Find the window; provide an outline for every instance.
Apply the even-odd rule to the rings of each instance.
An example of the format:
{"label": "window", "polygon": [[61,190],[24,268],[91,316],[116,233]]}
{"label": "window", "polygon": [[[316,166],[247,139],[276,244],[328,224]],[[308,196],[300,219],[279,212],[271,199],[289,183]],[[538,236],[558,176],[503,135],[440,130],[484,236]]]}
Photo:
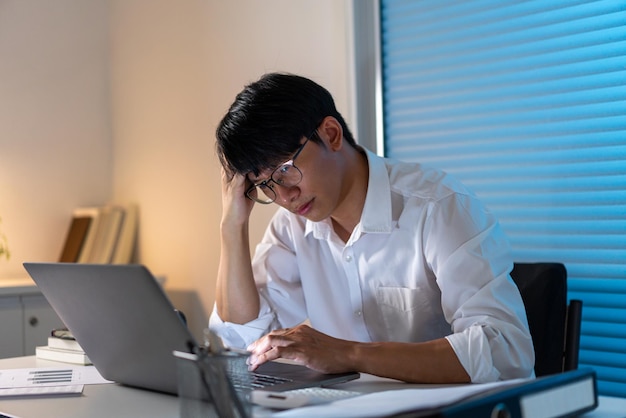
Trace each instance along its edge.
{"label": "window", "polygon": [[565,0],[505,1],[499,0],[419,1],[380,0],[378,12],[380,32],[384,150],[385,156],[432,165],[448,171],[470,186],[499,218],[513,245],[515,261],[560,261],[568,269],[569,297],[584,300],[580,366],[595,367],[600,394],[626,397],[626,3],[622,0],[588,1]]}

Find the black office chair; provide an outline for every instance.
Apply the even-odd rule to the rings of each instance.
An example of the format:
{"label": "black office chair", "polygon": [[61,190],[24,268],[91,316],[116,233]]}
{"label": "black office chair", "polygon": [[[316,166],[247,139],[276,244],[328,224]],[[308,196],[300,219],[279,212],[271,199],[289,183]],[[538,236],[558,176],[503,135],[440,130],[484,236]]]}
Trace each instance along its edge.
{"label": "black office chair", "polygon": [[535,365],[535,373],[537,377],[564,372],[577,369],[580,341],[580,332],[582,316],[582,300],[571,300],[567,304],[567,272],[564,265],[560,263],[542,263],[515,263],[510,276],[519,288],[526,310],[531,335],[533,340],[536,360]]}

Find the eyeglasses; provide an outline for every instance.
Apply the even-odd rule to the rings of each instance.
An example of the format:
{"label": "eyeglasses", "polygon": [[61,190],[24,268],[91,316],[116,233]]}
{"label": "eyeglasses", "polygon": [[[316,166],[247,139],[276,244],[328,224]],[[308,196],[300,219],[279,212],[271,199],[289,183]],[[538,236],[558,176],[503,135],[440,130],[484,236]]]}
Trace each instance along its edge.
{"label": "eyeglasses", "polygon": [[315,130],[297,150],[291,160],[284,163],[274,170],[269,179],[262,181],[251,186],[245,193],[248,198],[256,202],[263,204],[269,204],[275,201],[277,196],[274,189],[276,185],[287,187],[293,187],[300,183],[303,177],[302,172],[294,164],[295,160],[302,151],[312,135],[316,135]]}

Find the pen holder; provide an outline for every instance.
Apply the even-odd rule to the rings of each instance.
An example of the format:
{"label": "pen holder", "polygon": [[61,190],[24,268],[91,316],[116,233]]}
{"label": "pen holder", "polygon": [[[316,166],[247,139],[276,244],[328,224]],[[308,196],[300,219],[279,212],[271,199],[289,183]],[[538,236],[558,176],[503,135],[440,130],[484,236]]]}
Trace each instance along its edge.
{"label": "pen holder", "polygon": [[199,354],[192,354],[175,351],[174,355],[177,363],[179,410],[179,418],[197,418],[201,417],[220,418],[247,418],[251,417],[252,406],[250,402],[250,389],[245,389],[241,387],[250,387],[250,375],[246,361],[249,355],[227,351],[217,354],[203,352]]}

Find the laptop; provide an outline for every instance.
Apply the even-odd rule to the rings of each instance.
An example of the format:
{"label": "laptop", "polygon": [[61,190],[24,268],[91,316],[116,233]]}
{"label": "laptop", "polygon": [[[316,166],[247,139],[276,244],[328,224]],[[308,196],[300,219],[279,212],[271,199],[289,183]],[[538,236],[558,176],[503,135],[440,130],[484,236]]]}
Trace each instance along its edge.
{"label": "laptop", "polygon": [[[175,351],[191,353],[198,344],[154,277],[144,265],[83,264],[79,263],[34,263],[26,262],[24,267],[65,325],[72,333],[98,371],[105,379],[129,386],[173,394],[177,394],[177,376]],[[307,387],[326,386],[359,378],[359,373],[325,374],[314,371],[303,366],[281,362],[267,362],[254,372],[253,380],[264,377],[276,377],[278,382],[266,388],[273,391],[283,391]]]}

